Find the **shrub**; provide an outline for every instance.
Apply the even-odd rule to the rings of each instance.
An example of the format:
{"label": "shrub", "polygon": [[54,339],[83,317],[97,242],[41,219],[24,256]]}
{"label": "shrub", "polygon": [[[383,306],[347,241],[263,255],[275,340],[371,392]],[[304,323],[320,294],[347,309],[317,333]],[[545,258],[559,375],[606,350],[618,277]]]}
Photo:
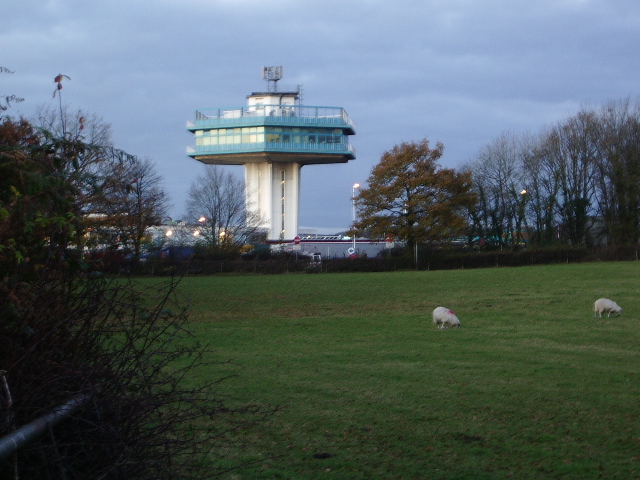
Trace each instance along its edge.
{"label": "shrub", "polygon": [[181,381],[185,375],[203,363],[205,350],[196,342],[191,340],[187,328],[187,312],[176,303],[176,283],[170,280],[147,291],[140,290],[128,282],[109,282],[99,275],[63,283],[58,275],[30,283],[5,279],[0,285],[0,297],[3,306],[0,316],[0,360],[4,369],[12,402],[1,402],[4,421],[0,426],[0,433],[4,435],[82,394],[91,399],[73,419],[57,427],[54,433],[55,445],[47,436],[19,451],[13,461],[21,478],[38,478],[52,466],[60,462],[69,478],[201,478],[197,472],[198,459],[216,448],[210,433],[203,436],[203,428],[227,410],[206,385],[196,388],[185,388]]}

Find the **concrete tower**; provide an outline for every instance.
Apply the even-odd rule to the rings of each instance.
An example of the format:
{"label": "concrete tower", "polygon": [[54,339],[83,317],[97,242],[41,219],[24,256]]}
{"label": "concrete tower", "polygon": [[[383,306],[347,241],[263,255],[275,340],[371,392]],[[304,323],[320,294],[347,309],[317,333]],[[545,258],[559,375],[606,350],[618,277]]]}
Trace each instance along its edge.
{"label": "concrete tower", "polygon": [[278,89],[277,83],[282,77],[282,67],[263,67],[263,77],[267,82],[267,92],[255,92],[247,96],[247,107],[214,108],[196,111],[195,120],[188,123],[187,129],[195,134],[195,148],[188,148],[188,156],[207,164],[232,165],[244,165],[247,197],[247,208],[259,213],[265,221],[269,240],[293,240],[298,233],[298,214],[301,167],[305,165],[318,164],[345,163],[355,158],[355,151],[349,143],[348,135],[355,135],[354,125],[343,108],[320,106],[302,106],[300,86]]}

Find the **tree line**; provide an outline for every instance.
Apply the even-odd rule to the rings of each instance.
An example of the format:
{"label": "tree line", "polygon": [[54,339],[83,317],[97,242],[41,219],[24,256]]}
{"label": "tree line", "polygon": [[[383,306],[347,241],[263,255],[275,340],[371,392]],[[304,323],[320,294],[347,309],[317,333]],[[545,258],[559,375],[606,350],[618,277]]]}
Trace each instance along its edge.
{"label": "tree line", "polygon": [[640,104],[623,100],[608,103],[600,108],[583,108],[576,114],[534,136],[504,134],[485,147],[467,167],[473,174],[473,190],[479,200],[471,213],[470,229],[474,235],[497,239],[504,245],[512,245],[525,237],[536,245],[550,245],[560,243],[574,246],[617,245],[637,244],[639,239],[640,205]]}
{"label": "tree line", "polygon": [[433,244],[461,235],[466,237],[467,244],[493,246],[497,248],[531,245],[541,247],[559,244],[578,247],[637,245],[640,235],[640,105],[627,100],[610,102],[599,108],[583,108],[577,113],[535,135],[520,135],[505,133],[482,148],[476,157],[458,170],[440,168],[438,162],[444,147],[439,143],[432,149],[427,139],[420,142],[406,142],[385,153],[370,175],[368,185],[356,198],[359,218],[353,229],[363,235],[390,236],[406,241],[409,248],[416,243]]}
{"label": "tree line", "polygon": [[[600,107],[582,107],[579,112],[534,135],[505,133],[484,146],[474,158],[457,170],[440,167],[439,162],[444,153],[444,144],[431,145],[428,139],[401,143],[384,153],[355,200],[359,217],[352,227],[352,233],[372,238],[392,237],[403,242],[410,250],[419,245],[434,245],[464,235],[466,244],[501,248],[508,247],[565,245],[579,247],[634,245],[640,240],[640,104],[627,99],[608,102]],[[167,222],[170,204],[152,160],[139,158],[112,146],[109,127],[96,115],[70,114],[62,105],[61,90],[65,75],[56,76],[58,108],[41,108],[34,120],[2,118],[2,135],[24,136],[23,141],[66,139],[65,149],[82,137],[82,149],[71,154],[62,169],[75,189],[74,222],[74,244],[81,249],[109,246],[129,250],[135,262],[152,243],[147,228]],[[215,166],[206,166],[203,174],[194,179],[188,192],[183,224],[192,230],[184,235],[198,234],[197,243],[209,250],[233,255],[239,253],[245,245],[265,242],[260,228],[265,222],[247,206],[243,181]],[[22,99],[10,94],[4,98],[4,110]],[[4,182],[9,186],[11,176],[7,174]],[[0,73],[13,73],[3,68]]]}

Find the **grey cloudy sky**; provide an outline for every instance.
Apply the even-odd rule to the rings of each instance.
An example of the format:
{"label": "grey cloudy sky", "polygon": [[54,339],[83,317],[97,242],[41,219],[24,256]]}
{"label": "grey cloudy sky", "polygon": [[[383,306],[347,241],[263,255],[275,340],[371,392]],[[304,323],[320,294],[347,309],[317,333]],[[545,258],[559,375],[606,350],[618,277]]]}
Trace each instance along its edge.
{"label": "grey cloudy sky", "polygon": [[356,134],[351,140],[357,151],[357,159],[347,164],[303,167],[299,225],[337,231],[346,229],[351,221],[351,185],[364,182],[384,151],[403,141],[416,141],[426,137],[446,145],[441,165],[455,168],[472,159],[483,146],[505,132],[534,133],[575,113],[581,106],[638,96],[640,73],[640,3],[636,0],[324,0],[3,0],[0,28],[0,65],[16,73],[0,75],[0,95],[14,94],[27,99],[10,110],[9,114],[31,116],[40,105],[53,104],[54,77],[60,72],[72,78],[63,88],[63,102],[73,109],[96,114],[112,127],[114,145],[132,154],[153,159],[174,205],[172,216],[181,217],[188,188],[204,166],[186,156],[186,148],[195,142],[184,126],[197,109],[246,105],[246,95],[265,89],[260,67],[284,65],[284,84],[303,85],[304,105],[344,106],[356,125]]}

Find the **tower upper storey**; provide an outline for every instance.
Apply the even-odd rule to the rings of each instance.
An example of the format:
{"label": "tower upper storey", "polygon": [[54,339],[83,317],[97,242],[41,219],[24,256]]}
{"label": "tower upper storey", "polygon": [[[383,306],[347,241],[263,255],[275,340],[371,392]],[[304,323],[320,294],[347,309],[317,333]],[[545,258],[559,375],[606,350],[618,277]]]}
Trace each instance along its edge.
{"label": "tower upper storey", "polygon": [[355,126],[344,109],[339,107],[299,105],[300,89],[296,90],[257,92],[247,96],[247,106],[241,107],[215,108],[196,110],[194,121],[187,124],[187,129],[195,134],[195,146],[188,149],[189,156],[205,163],[220,164],[241,164],[266,161],[295,162],[300,164],[345,163],[355,158],[355,150],[349,142],[349,135],[355,135]]}

